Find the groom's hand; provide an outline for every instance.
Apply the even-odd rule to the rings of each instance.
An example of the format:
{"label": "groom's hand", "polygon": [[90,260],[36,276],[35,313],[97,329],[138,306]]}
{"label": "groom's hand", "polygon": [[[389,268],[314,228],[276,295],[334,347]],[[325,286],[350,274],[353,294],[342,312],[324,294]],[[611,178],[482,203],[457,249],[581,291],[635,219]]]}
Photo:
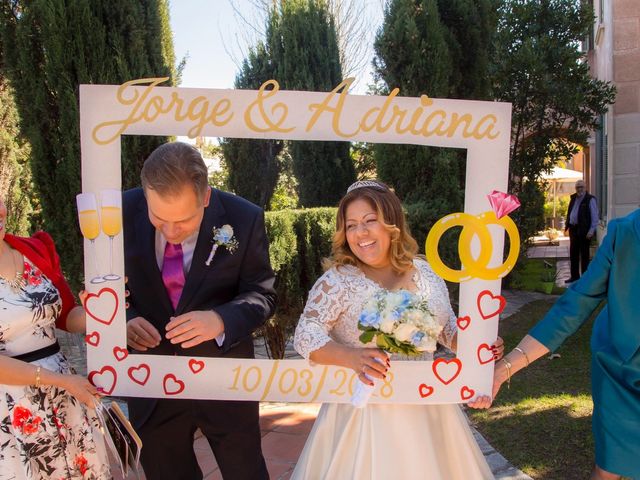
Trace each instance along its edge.
{"label": "groom's hand", "polygon": [[184,348],[189,348],[218,337],[224,332],[224,324],[222,319],[215,311],[193,311],[172,318],[170,322],[166,325],[166,337],[173,344],[179,344]]}
{"label": "groom's hand", "polygon": [[156,328],[152,324],[142,317],[135,317],[127,322],[127,342],[129,346],[138,351],[145,351],[149,348],[155,348],[160,344],[161,338],[160,334]]}

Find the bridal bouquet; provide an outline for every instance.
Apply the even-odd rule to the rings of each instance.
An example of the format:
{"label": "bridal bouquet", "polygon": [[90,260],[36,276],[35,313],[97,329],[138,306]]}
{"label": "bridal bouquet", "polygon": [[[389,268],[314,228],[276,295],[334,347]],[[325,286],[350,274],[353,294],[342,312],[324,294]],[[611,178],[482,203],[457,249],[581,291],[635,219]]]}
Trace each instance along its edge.
{"label": "bridal bouquet", "polygon": [[[426,301],[420,297],[405,290],[394,292],[380,290],[365,304],[359,318],[358,327],[363,333],[359,337],[360,341],[366,344],[375,339],[377,346],[388,353],[398,353],[408,355],[418,355],[424,352],[432,352],[436,350],[438,337],[443,327],[438,323],[429,309]],[[358,408],[366,404],[374,388],[358,381],[351,403]]]}

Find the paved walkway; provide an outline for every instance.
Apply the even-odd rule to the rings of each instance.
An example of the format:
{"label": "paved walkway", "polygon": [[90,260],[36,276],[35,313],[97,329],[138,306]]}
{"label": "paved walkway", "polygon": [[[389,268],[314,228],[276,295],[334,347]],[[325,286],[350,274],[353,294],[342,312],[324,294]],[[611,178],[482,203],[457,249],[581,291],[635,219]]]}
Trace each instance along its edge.
{"label": "paved walkway", "polygon": [[[263,451],[272,480],[285,480],[289,478],[319,410],[320,404],[274,403],[262,403],[260,407],[260,419]],[[531,478],[510,464],[506,458],[492,447],[476,430],[472,428],[477,441],[497,480],[531,480]],[[531,248],[528,253],[530,258],[557,258],[557,285],[564,286],[564,280],[569,277],[568,240],[561,239],[559,246],[538,245]],[[79,373],[86,374],[85,349],[84,341],[80,335],[72,335],[61,331],[60,340],[63,350]],[[206,480],[222,479],[221,475],[206,439],[197,433],[194,440],[194,449]],[[507,317],[515,313],[528,303],[548,296],[542,293],[518,291],[502,291],[508,302],[502,317]],[[265,356],[263,345],[258,341],[256,345],[256,357]],[[285,356],[294,359],[297,355],[289,345]],[[117,474],[113,474],[116,480],[122,478]]]}

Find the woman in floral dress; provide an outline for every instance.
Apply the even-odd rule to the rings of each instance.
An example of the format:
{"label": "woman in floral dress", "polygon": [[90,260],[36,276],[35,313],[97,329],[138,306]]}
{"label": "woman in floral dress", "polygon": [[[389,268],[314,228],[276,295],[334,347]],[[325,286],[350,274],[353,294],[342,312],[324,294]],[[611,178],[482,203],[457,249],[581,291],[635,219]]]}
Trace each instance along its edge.
{"label": "woman in floral dress", "polygon": [[0,198],[0,480],[55,479],[111,479],[106,452],[93,408],[101,393],[83,377],[75,375],[59,348],[55,334],[56,326],[72,332],[83,332],[85,327],[85,315],[82,307],[76,305],[70,290],[60,270],[59,260],[50,236],[42,231],[29,238],[16,237],[5,233],[7,210]]}

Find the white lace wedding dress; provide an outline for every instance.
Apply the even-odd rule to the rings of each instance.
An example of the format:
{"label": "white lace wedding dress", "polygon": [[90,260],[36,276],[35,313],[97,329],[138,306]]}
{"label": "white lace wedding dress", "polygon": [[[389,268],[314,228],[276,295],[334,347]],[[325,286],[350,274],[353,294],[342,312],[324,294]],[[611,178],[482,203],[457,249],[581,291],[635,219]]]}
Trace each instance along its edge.
{"label": "white lace wedding dress", "polygon": [[[392,405],[374,404],[358,409],[349,404],[323,404],[291,478],[309,480],[378,480],[420,478],[432,480],[481,480],[494,478],[458,405]],[[307,303],[296,330],[294,342],[295,349],[305,358],[331,340],[347,345],[360,348],[365,346],[359,341],[358,318],[365,302],[375,294],[381,287],[352,265],[329,269],[316,283],[309,294]],[[430,309],[444,327],[439,342],[448,347],[456,330],[456,318],[451,308],[445,283],[433,271],[426,261],[417,258],[414,262],[416,272],[413,277],[415,292],[427,299]],[[402,358],[402,360],[432,360],[431,353],[420,357]],[[399,360],[394,355],[390,361]]]}

